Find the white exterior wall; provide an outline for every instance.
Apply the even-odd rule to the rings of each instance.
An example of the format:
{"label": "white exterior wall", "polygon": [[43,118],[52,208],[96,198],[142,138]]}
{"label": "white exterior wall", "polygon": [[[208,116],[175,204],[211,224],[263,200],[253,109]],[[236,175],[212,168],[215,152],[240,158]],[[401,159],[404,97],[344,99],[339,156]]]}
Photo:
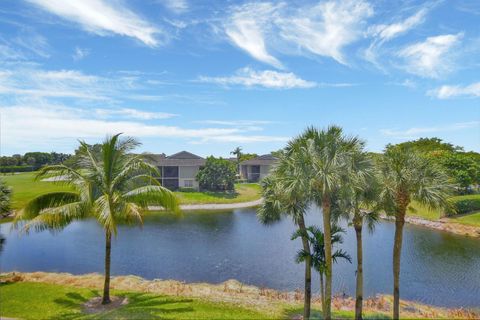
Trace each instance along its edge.
{"label": "white exterior wall", "polygon": [[187,187],[185,183],[191,180],[193,180],[193,188],[197,189],[199,188],[199,184],[197,180],[196,181],[196,176],[199,170],[199,166],[179,166],[179,188],[183,188]]}

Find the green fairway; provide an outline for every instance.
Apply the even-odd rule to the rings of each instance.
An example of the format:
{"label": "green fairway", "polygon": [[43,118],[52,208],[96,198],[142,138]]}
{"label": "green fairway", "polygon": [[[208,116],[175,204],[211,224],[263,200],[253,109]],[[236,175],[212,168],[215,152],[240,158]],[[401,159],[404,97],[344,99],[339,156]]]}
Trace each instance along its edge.
{"label": "green fairway", "polygon": [[125,319],[247,319],[267,319],[266,315],[230,304],[211,302],[195,299],[179,297],[162,296],[145,293],[123,292],[112,292],[115,295],[128,297],[129,303],[114,310],[93,314],[86,314],[82,312],[82,305],[91,298],[98,296],[100,290],[71,287],[41,283],[23,282],[0,284],[1,305],[0,310],[0,316],[27,319]]}
{"label": "green fairway", "polygon": [[39,195],[51,192],[60,191],[64,190],[68,187],[62,185],[51,182],[42,181],[34,180],[36,172],[25,172],[27,173],[22,173],[10,175],[4,175],[0,176],[0,180],[1,178],[9,186],[13,188],[12,205],[12,209],[19,209],[25,206],[25,204],[33,198]]}
{"label": "green fairway", "polygon": [[[31,199],[39,195],[50,192],[65,190],[67,187],[52,182],[38,181],[34,179],[36,173],[31,172],[9,175],[2,175],[0,178],[4,180],[8,186],[11,186],[13,190],[12,205],[12,209],[21,209]],[[180,204],[197,204],[220,203],[231,203],[246,202],[256,200],[261,197],[261,187],[257,184],[236,184],[236,188],[235,192],[175,192]]]}

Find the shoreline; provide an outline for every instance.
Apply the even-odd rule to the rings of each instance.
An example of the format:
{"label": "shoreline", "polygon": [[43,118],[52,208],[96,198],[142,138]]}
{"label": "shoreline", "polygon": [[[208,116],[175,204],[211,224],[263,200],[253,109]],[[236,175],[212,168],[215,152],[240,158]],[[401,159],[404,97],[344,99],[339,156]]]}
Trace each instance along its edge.
{"label": "shoreline", "polygon": [[[443,218],[434,221],[414,216],[406,216],[405,221],[410,224],[421,226],[428,228],[468,237],[480,238],[480,227],[462,224],[450,221],[448,218]],[[228,210],[248,208],[260,206],[263,202],[263,198],[259,198],[259,199],[247,202],[225,203],[181,204],[180,209],[184,211],[188,211],[209,210],[213,211],[218,210]],[[148,211],[163,211],[163,208],[158,206],[150,206]],[[383,214],[379,216],[385,220],[394,221],[394,217]],[[0,221],[13,218],[15,211],[14,211],[9,215],[4,217],[0,217]]]}
{"label": "shoreline", "polygon": [[[254,310],[267,313],[274,317],[284,314],[285,310],[301,307],[303,302],[303,294],[301,290],[289,291],[282,291],[245,284],[233,279],[218,284],[202,283],[187,283],[182,281],[157,279],[149,280],[133,275],[111,277],[111,289],[115,290],[133,292],[142,292],[163,295],[201,299],[217,303],[230,303]],[[90,288],[101,289],[103,284],[103,275],[96,273],[77,275],[66,273],[33,272],[29,273],[16,272],[0,273],[0,282],[4,283],[15,282],[35,282],[83,288]],[[432,306],[413,301],[401,300],[402,317],[413,318],[476,318],[480,316],[479,311],[473,308],[466,308],[462,307],[452,308]],[[364,311],[390,315],[392,307],[392,299],[391,295],[378,294],[378,295],[364,299]],[[332,310],[343,311],[353,311],[356,303],[353,297],[342,295],[335,295],[332,301]],[[312,307],[320,309],[320,299],[315,294],[312,298]]]}

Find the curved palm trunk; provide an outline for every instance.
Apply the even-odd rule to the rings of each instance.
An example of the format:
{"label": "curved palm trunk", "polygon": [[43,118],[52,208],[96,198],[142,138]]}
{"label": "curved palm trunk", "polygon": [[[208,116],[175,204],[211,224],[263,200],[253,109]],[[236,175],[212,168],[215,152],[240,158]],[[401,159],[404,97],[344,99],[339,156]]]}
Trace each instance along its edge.
{"label": "curved palm trunk", "polygon": [[310,319],[311,299],[311,268],[310,247],[309,242],[306,236],[307,232],[305,224],[303,215],[301,214],[298,219],[298,226],[302,233],[302,240],[303,248],[308,254],[305,260],[305,277],[304,300],[304,312],[303,319]]}
{"label": "curved palm trunk", "polygon": [[325,310],[323,310],[323,316],[325,320],[331,320],[331,311],[332,289],[332,255],[331,232],[330,202],[330,199],[326,196],[322,200],[323,222],[324,234],[325,256],[326,267],[325,270]]}
{"label": "curved palm trunk", "polygon": [[355,319],[359,320],[362,319],[363,303],[363,253],[362,230],[362,223],[361,218],[357,214],[354,220],[354,228],[356,233],[357,249],[357,261],[356,284],[356,291],[355,312]]}
{"label": "curved palm trunk", "polygon": [[105,273],[104,286],[103,293],[102,304],[108,304],[111,302],[110,297],[110,276],[111,254],[111,233],[110,231],[106,231],[105,237],[106,241],[105,252]]}
{"label": "curved palm trunk", "polygon": [[393,293],[394,297],[393,314],[393,319],[399,319],[400,307],[400,292],[399,288],[400,276],[400,268],[401,254],[403,235],[404,219],[405,213],[401,213],[396,216],[395,229],[394,243],[393,258],[393,266],[394,288]]}

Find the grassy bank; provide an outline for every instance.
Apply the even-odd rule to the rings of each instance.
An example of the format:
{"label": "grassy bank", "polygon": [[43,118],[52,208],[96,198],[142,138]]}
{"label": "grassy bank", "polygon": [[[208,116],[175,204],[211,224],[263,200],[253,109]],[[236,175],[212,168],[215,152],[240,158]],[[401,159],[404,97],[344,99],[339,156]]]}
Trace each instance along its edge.
{"label": "grassy bank", "polygon": [[4,317],[10,317],[26,319],[75,319],[79,318],[84,319],[264,319],[268,317],[261,313],[226,303],[216,303],[189,298],[150,294],[146,293],[114,291],[112,294],[128,298],[128,304],[122,306],[117,309],[94,314],[85,314],[82,309],[85,302],[98,295],[100,290],[73,287],[42,283],[21,282],[0,284],[0,292],[2,299],[0,310],[0,315]]}
{"label": "grassy bank", "polygon": [[[5,181],[7,185],[12,187],[13,191],[12,202],[12,208],[17,209],[22,208],[31,199],[39,195],[50,192],[65,190],[66,187],[52,182],[40,181],[34,179],[36,173],[32,172],[27,172],[11,175],[2,175],[0,178]],[[246,202],[256,200],[260,198],[261,187],[257,184],[236,184],[236,191],[231,193],[219,192],[175,192],[181,204],[196,204],[219,203],[231,203]]]}
{"label": "grassy bank", "polygon": [[[35,273],[0,274],[0,293],[2,298],[0,306],[0,316],[27,319],[155,319],[299,319],[302,313],[303,295],[299,292],[284,292],[242,284],[234,280],[230,280],[221,284],[187,283],[170,280],[147,280],[133,276],[120,276],[112,278],[112,295],[128,299],[128,303],[115,309],[94,314],[87,314],[84,304],[91,299],[100,295],[104,277],[98,274],[77,275],[37,272]],[[451,319],[455,318],[470,319],[477,319],[479,314],[469,310],[440,308],[401,300],[402,317],[421,319]],[[390,319],[393,297],[380,295],[375,297],[364,299],[364,319]],[[334,297],[332,304],[333,318],[353,319],[355,301],[349,297]],[[312,302],[312,319],[321,319],[319,298],[315,296]]]}
{"label": "grassy bank", "polygon": [[[471,213],[455,216],[444,217],[443,211],[439,210],[432,210],[416,202],[413,202],[406,215],[418,217],[428,220],[435,221],[443,218],[443,221],[447,221],[471,226],[480,227],[480,212],[476,211]],[[480,199],[480,194],[477,194],[468,196],[470,198]],[[456,196],[451,198],[454,201],[460,199],[465,198],[465,196]]]}

